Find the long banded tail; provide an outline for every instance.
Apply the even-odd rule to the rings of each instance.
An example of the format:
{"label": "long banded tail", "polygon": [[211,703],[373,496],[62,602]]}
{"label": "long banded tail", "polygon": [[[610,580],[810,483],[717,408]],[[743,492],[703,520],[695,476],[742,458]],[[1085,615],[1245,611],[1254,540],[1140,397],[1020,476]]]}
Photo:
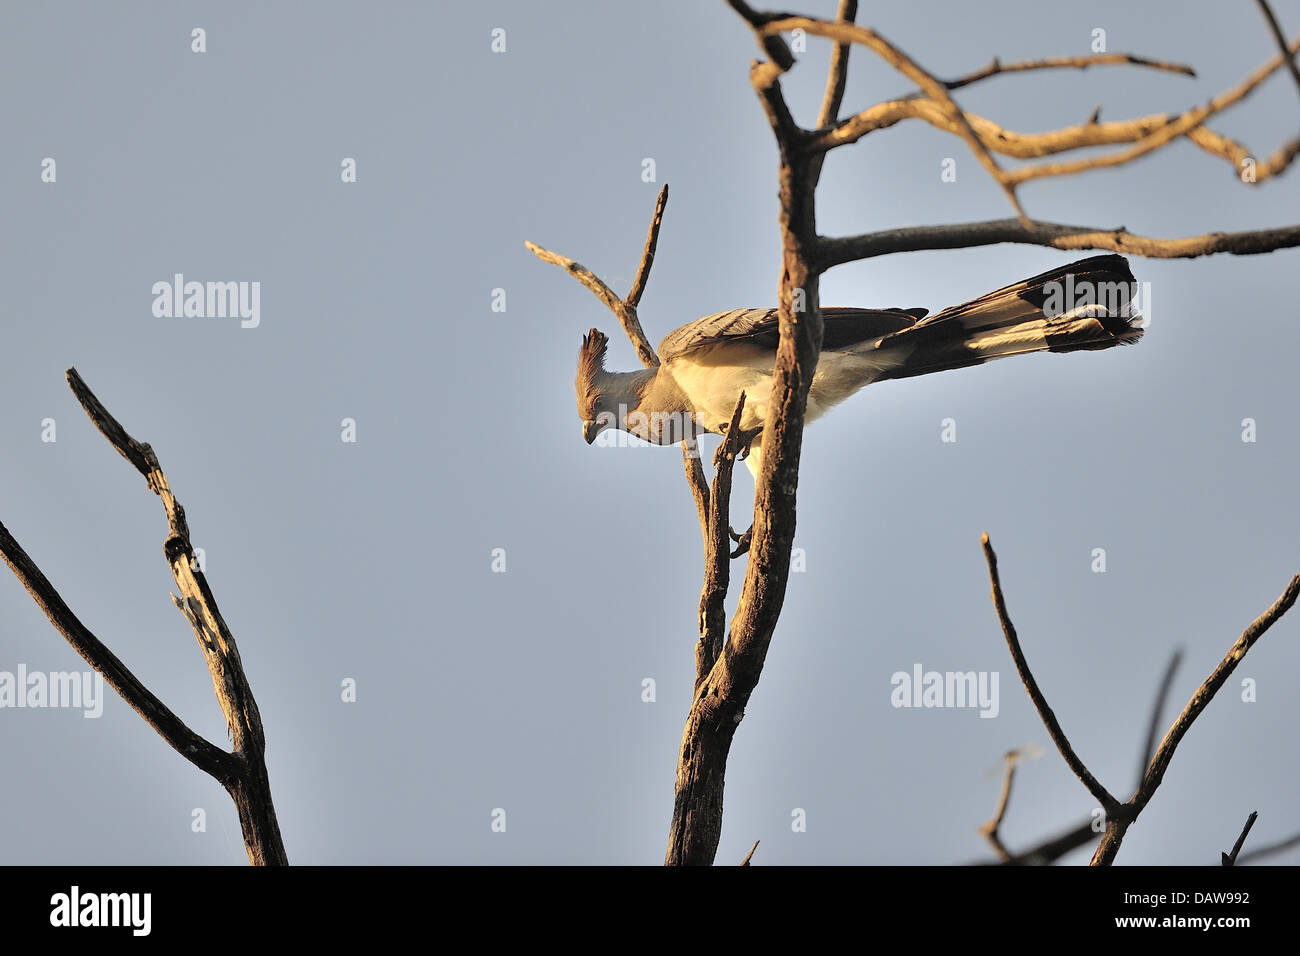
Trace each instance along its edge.
{"label": "long banded tail", "polygon": [[1144,320],[1132,304],[1138,289],[1125,257],[1111,254],[1087,258],[1016,283],[932,315],[907,328],[877,340],[875,348],[897,353],[899,361],[889,364],[881,378],[899,378],[980,364],[991,359],[1039,351],[1066,352],[1085,349],[1094,350],[1134,343],[1142,336]]}

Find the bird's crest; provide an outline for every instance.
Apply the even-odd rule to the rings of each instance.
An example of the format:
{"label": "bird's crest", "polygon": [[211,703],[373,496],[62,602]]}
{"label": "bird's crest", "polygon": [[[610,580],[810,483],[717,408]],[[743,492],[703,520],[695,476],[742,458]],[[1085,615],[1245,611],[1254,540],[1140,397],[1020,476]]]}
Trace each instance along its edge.
{"label": "bird's crest", "polygon": [[588,392],[597,374],[604,371],[604,361],[608,345],[608,337],[593,327],[588,335],[584,336],[578,359],[576,387],[580,398]]}

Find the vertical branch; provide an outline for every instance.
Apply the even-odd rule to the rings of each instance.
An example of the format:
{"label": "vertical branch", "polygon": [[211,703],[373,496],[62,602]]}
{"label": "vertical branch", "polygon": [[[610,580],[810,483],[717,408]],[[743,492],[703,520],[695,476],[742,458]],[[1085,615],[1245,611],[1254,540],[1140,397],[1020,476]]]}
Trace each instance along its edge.
{"label": "vertical branch", "polygon": [[238,810],[249,861],[256,865],[288,863],[275,813],[265,761],[265,735],[258,708],[244,670],[234,637],[223,618],[202,571],[196,569],[185,511],[173,494],[152,447],[131,437],[95,396],[74,368],[67,370],[68,384],[96,428],[147,480],[149,488],[161,497],[169,527],[163,550],[181,594],[172,598],[191,624],[206,659],[216,694],[230,733],[238,773],[224,783]]}
{"label": "vertical branch", "polygon": [[696,691],[707,676],[721,652],[725,631],[725,599],[729,586],[730,557],[729,538],[729,503],[734,465],[742,443],[740,423],[746,399],[743,391],[735,408],[726,437],[715,453],[716,474],[710,495],[705,538],[705,577],[700,600],[700,638],[696,646]]}
{"label": "vertical branch", "polygon": [[1297,63],[1295,55],[1290,51],[1287,41],[1279,23],[1267,0],[1256,0],[1275,40],[1297,85],[1300,90],[1300,67]]}
{"label": "vertical branch", "polygon": [[[710,865],[715,857],[721,832],[726,763],[734,733],[760,675],[785,595],[794,533],[799,462],[807,395],[820,353],[823,330],[819,305],[814,196],[815,182],[805,144],[809,134],[795,125],[782,94],[778,78],[784,68],[780,60],[751,66],[751,82],[764,107],[780,151],[779,177],[781,206],[782,268],[779,289],[779,341],[762,439],[763,457],[756,483],[753,539],[744,584],[727,640],[705,679],[699,682],[682,737],[666,864]],[[734,0],[731,4],[760,32],[764,17]],[[759,34],[766,50],[787,49],[779,36]]]}
{"label": "vertical branch", "polygon": [[1237,859],[1246,839],[1258,816],[1258,811],[1252,811],[1249,816],[1230,854],[1226,853],[1221,853],[1221,862],[1223,866],[1227,867],[1236,865]]}

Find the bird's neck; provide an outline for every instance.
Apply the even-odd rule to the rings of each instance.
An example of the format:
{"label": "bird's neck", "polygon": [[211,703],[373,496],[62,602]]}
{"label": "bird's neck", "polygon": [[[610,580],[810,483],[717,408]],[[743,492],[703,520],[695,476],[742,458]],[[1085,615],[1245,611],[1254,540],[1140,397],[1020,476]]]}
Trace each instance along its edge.
{"label": "bird's neck", "polygon": [[630,416],[634,424],[637,418],[629,414],[640,409],[652,387],[656,374],[656,369],[644,369],[639,371],[627,372],[602,372],[597,375],[596,383],[602,394],[602,407],[617,416],[618,427],[622,427]]}
{"label": "bird's neck", "polygon": [[[675,442],[693,432],[688,421],[690,408],[680,390],[669,376],[658,374],[659,370],[653,368],[632,372],[604,372],[597,381],[603,395],[602,406],[618,416],[618,427],[650,442],[663,444]],[[686,422],[684,433],[681,422]]]}

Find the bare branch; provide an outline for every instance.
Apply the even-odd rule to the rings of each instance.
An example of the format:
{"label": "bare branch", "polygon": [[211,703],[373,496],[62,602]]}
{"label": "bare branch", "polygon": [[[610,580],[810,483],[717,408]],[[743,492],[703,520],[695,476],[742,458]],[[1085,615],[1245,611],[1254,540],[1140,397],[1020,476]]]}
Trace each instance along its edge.
{"label": "bare branch", "polygon": [[1240,865],[1250,862],[1255,862],[1266,857],[1300,846],[1300,832],[1276,843],[1261,847],[1243,854],[1237,859],[1236,864]]}
{"label": "bare branch", "polygon": [[1189,700],[1183,711],[1168,730],[1149,766],[1139,789],[1133,798],[1138,810],[1142,809],[1154,794],[1177,747],[1194,722],[1249,650],[1277,620],[1293,606],[1300,592],[1300,575],[1295,575],[1282,594],[1270,607],[1248,626],[1220,663]]}
{"label": "bare branch", "polygon": [[981,826],[979,831],[987,838],[1004,863],[1014,863],[1014,858],[1000,840],[999,831],[1007,811],[1019,753],[1017,750],[1010,750],[1004,755],[1006,770],[998,802],[992,818]]}
{"label": "bare branch", "polygon": [[700,638],[696,646],[696,689],[705,680],[721,652],[726,632],[725,600],[730,580],[729,507],[734,463],[743,443],[740,423],[745,403],[745,394],[742,390],[725,437],[715,453],[716,472],[709,502],[705,555],[705,575],[700,599],[699,616]]}
{"label": "bare branch", "polygon": [[639,358],[646,367],[653,367],[659,364],[658,357],[642,330],[635,306],[613,293],[606,284],[584,266],[573,260],[526,241],[526,247],[544,261],[563,267],[602,301],[616,316],[635,348]]}
{"label": "bare branch", "polygon": [[1006,173],[1002,181],[1012,187],[1029,180],[1043,177],[1071,175],[1089,170],[1121,165],[1154,151],[1202,124],[1211,117],[1242,100],[1261,85],[1266,79],[1283,66],[1300,47],[1300,35],[1287,48],[1288,56],[1278,55],[1256,71],[1238,86],[1214,98],[1206,105],[1190,109],[1159,129],[1150,133],[1128,149],[1105,155],[1070,162],[1050,163],[1026,166]]}
{"label": "bare branch", "polygon": [[[665,183],[659,193],[636,275],[628,295],[620,299],[606,284],[578,262],[526,241],[526,247],[544,261],[563,267],[602,301],[618,319],[644,366],[657,367],[661,362],[642,329],[637,310],[646,285],[656,252],[658,239],[670,187]],[[681,442],[686,476],[695,503],[700,526],[706,547],[708,543],[708,485],[700,461],[697,441],[692,437]]]}
{"label": "bare branch", "polygon": [[[1036,158],[1081,148],[1134,142],[1167,125],[1171,118],[1165,114],[1156,114],[1120,121],[1101,123],[1093,121],[1039,133],[1021,133],[1008,130],[977,114],[965,113],[968,123],[988,149],[1015,158]],[[958,133],[948,112],[928,97],[918,96],[885,101],[860,112],[831,127],[820,130],[809,143],[809,149],[826,150],[853,143],[871,133],[909,119],[918,119],[944,132]]]}
{"label": "bare branch", "polygon": [[982,544],[989,570],[994,605],[1014,662],[1029,695],[1055,744],[1070,768],[1084,784],[1110,816],[1118,812],[1121,805],[1092,774],[1075,753],[1034,678],[1021,649],[1015,629],[1008,615],[997,569],[997,559],[987,534],[983,534]]}
{"label": "bare branch", "polygon": [[1045,69],[1072,68],[1084,70],[1093,66],[1112,65],[1133,65],[1182,74],[1193,77],[1197,74],[1191,66],[1173,62],[1160,61],[1125,53],[1106,53],[1089,55],[1040,58],[1003,64],[996,57],[986,66],[958,79],[944,82],[944,86],[951,91],[994,76],[1016,72]]}
{"label": "bare branch", "polygon": [[53,625],[65,638],[73,649],[174,749],[197,767],[225,786],[238,775],[238,763],[231,755],[193,731],[144,685],[135,676],[117,656],[88,630],[69,608],[57,591],[6,528],[0,523],[0,552],[7,564]]}
{"label": "bare branch", "polygon": [[287,860],[274,809],[265,762],[265,736],[260,714],[243,668],[235,638],[223,618],[203,572],[196,568],[184,509],[176,499],[151,447],[132,438],[89,389],[74,367],[67,370],[67,382],[95,426],[123,456],[146,477],[150,489],[161,497],[170,528],[164,543],[164,553],[182,596],[172,598],[190,622],[205,657],[233,745],[233,757],[240,772],[223,783],[237,805],[247,852],[253,865],[286,864]]}
{"label": "bare branch", "polygon": [[[851,44],[847,42],[838,42],[832,50],[827,84],[817,123],[818,128],[829,126],[837,120],[846,86],[848,62]],[[840,0],[836,21],[843,23],[853,23],[857,13],[857,0]]]}
{"label": "bare branch", "polygon": [[[1093,820],[1089,818],[1065,833],[1044,841],[1023,853],[1012,855],[998,851],[1004,864],[1025,865],[1049,865],[1072,850],[1094,841],[1099,837],[1100,831],[1093,829]],[[1143,757],[1138,776],[1138,787],[1154,752],[1161,714],[1164,710],[1173,679],[1182,657],[1182,650],[1176,650],[1166,668],[1153,703],[1146,743],[1142,751]],[[1000,825],[1000,817],[995,817]]]}
{"label": "bare branch", "polygon": [[1297,89],[1300,90],[1300,68],[1297,64],[1294,54],[1288,47],[1280,25],[1267,0],[1256,0],[1265,18],[1278,46],[1297,85]]}
{"label": "bare branch", "polygon": [[1252,811],[1249,816],[1230,854],[1226,853],[1221,853],[1221,861],[1223,866],[1227,867],[1235,865],[1239,854],[1246,839],[1258,816],[1258,811]]}
{"label": "bare branch", "polygon": [[705,547],[707,551],[709,537],[708,525],[710,488],[700,460],[700,449],[696,438],[687,438],[682,443],[683,458],[686,477],[696,508]]}
{"label": "bare branch", "polygon": [[765,35],[762,31],[762,26],[774,16],[760,13],[754,10],[743,0],[728,0],[729,4],[754,30],[760,46],[771,61],[782,72],[790,69],[795,63],[794,57],[784,39],[778,35]]}
{"label": "bare branch", "polygon": [[988,221],[891,229],[851,237],[822,239],[819,245],[821,267],[827,268],[853,261],[910,251],[965,248],[1002,243],[1028,244],[1067,250],[1099,249],[1154,258],[1191,258],[1215,254],[1253,255],[1300,245],[1300,225],[1236,232],[1215,232],[1197,236],[1166,239],[1135,235],[1122,226],[1110,229],[1037,221],[1026,227],[1015,218]]}
{"label": "bare branch", "polygon": [[1108,865],[1114,860],[1128,827],[1147,805],[1158,788],[1177,747],[1191,726],[1246,654],[1272,625],[1293,606],[1300,592],[1300,574],[1293,577],[1280,597],[1262,614],[1246,628],[1221,662],[1194,694],[1166,734],[1150,763],[1140,786],[1124,807],[1124,812],[1118,815],[1109,813],[1106,831],[1094,854],[1093,865]]}
{"label": "bare branch", "polygon": [[[783,259],[779,291],[779,338],[762,439],[762,460],[756,482],[752,545],[744,583],[725,648],[696,692],[683,732],[666,863],[672,865],[712,863],[721,833],[723,793],[727,756],[747,701],[756,686],[785,596],[795,524],[798,470],[807,396],[820,351],[823,328],[818,299],[819,273],[810,265],[815,235],[813,157],[800,147],[807,134],[794,124],[781,92],[779,63],[754,63],[750,81],[763,106],[781,153],[779,173]],[[751,24],[766,19],[745,7]]]}
{"label": "bare branch", "polygon": [[1166,705],[1175,674],[1181,662],[1183,654],[1182,649],[1176,649],[1173,654],[1162,677],[1149,720],[1147,734],[1141,755],[1141,761],[1138,772],[1137,786],[1140,786],[1146,770],[1155,754],[1162,714]]}
{"label": "bare branch", "polygon": [[845,23],[834,23],[803,17],[788,17],[767,22],[759,29],[763,36],[773,36],[781,32],[798,29],[843,43],[861,43],[914,82],[935,101],[943,105],[962,137],[967,142],[975,156],[1004,191],[1020,219],[1027,224],[1030,220],[1021,206],[1008,173],[1002,170],[971,128],[965,114],[952,98],[943,84],[913,61],[899,49],[875,31]]}
{"label": "bare branch", "polygon": [[580,263],[527,241],[524,245],[542,260],[563,267],[607,306],[614,313],[637,352],[639,358],[647,368],[659,366],[659,359],[641,327],[637,309],[646,284],[656,251],[659,232],[668,196],[668,184],[664,183],[659,193],[640,262],[632,287],[625,298],[618,297],[606,284]]}
{"label": "bare branch", "polygon": [[1055,862],[1070,852],[1096,840],[1099,834],[1093,828],[1091,820],[1087,820],[1073,828],[1038,844],[1031,849],[1015,855],[1011,861],[1007,861],[1002,865],[1046,866]]}
{"label": "bare branch", "polygon": [[756,840],[751,849],[739,866],[745,867],[750,866],[752,858],[760,841]]}
{"label": "bare branch", "polygon": [[[1201,125],[1191,130],[1186,134],[1188,139],[1207,152],[1227,159],[1233,168],[1235,180],[1246,185],[1257,185],[1286,171],[1300,151],[1300,136],[1285,143],[1272,155],[1264,159],[1258,159],[1250,149],[1230,138],[1214,132]],[[1253,163],[1250,177],[1243,176],[1247,162]]]}
{"label": "bare branch", "polygon": [[[1174,118],[1167,114],[1153,114],[1124,120],[1102,123],[1094,116],[1084,123],[1038,133],[1024,133],[1008,130],[981,116],[968,112],[966,116],[972,128],[989,150],[1015,158],[1036,158],[1088,147],[1133,143],[1168,125]],[[908,119],[920,120],[944,132],[957,133],[947,112],[927,96],[910,96],[877,104],[813,135],[807,144],[810,149],[822,151],[853,143],[875,131],[888,128]],[[1184,136],[1204,151],[1227,160],[1233,169],[1234,179],[1246,185],[1257,185],[1286,171],[1300,147],[1300,140],[1292,140],[1267,159],[1258,160],[1249,148],[1202,125],[1188,130]],[[1251,177],[1242,177],[1243,163],[1248,160],[1254,163]]]}
{"label": "bare branch", "polygon": [[634,309],[638,307],[646,285],[656,252],[659,233],[668,196],[668,184],[665,183],[658,194],[656,205],[649,228],[641,260],[632,286],[625,300],[626,304]]}

